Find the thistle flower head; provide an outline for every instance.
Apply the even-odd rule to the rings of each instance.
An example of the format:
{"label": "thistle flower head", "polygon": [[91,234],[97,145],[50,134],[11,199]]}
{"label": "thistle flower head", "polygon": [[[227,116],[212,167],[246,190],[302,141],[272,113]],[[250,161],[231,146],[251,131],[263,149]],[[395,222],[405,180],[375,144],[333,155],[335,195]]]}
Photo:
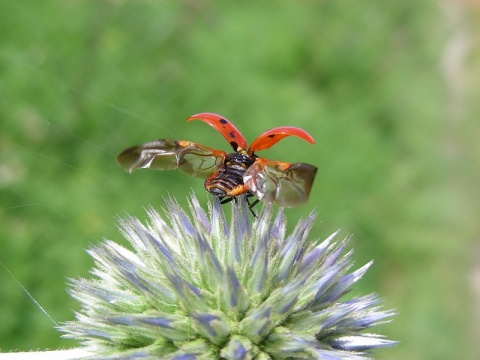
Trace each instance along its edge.
{"label": "thistle flower head", "polygon": [[145,225],[131,216],[120,222],[122,232],[132,250],[108,240],[88,251],[94,260],[93,279],[73,280],[71,294],[82,304],[75,321],[62,325],[65,336],[79,340],[95,358],[112,359],[116,358],[191,359],[364,359],[368,350],[394,344],[381,336],[363,332],[367,328],[388,321],[393,312],[381,310],[379,299],[374,295],[342,299],[354,283],[362,277],[371,263],[351,272],[351,251],[344,253],[346,242],[333,243],[334,234],[321,243],[307,238],[314,219],[313,215],[298,223],[291,234],[286,234],[286,223],[282,210],[275,214],[267,204],[251,224],[245,199],[241,197],[234,203],[230,225],[226,221],[221,205],[216,197],[207,214],[193,195],[189,204],[191,217],[173,200],[168,200],[164,219],[153,209],[148,210],[149,224]]}

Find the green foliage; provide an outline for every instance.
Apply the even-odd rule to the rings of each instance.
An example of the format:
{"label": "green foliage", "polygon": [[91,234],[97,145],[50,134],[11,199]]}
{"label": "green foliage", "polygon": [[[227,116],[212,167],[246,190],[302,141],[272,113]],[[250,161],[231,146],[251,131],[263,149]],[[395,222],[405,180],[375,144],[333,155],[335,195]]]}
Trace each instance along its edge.
{"label": "green foliage", "polygon": [[[473,309],[467,278],[473,261],[471,239],[475,239],[479,179],[470,163],[478,162],[478,154],[470,155],[477,129],[467,128],[468,112],[456,119],[449,111],[449,88],[440,64],[448,42],[446,22],[434,1],[319,1],[235,2],[61,1],[23,2],[8,0],[0,2],[0,255],[0,259],[56,321],[72,320],[74,304],[65,291],[66,278],[85,276],[92,264],[84,249],[104,238],[117,238],[114,218],[127,212],[142,218],[145,205],[161,206],[168,192],[181,201],[193,187],[202,201],[209,197],[202,189],[202,181],[174,172],[141,171],[129,176],[114,163],[115,155],[128,146],[161,137],[196,141],[211,147],[229,149],[223,138],[203,123],[184,123],[186,116],[203,111],[219,112],[233,121],[250,141],[262,131],[278,125],[296,125],[307,129],[318,142],[314,146],[288,138],[261,155],[272,159],[307,162],[320,167],[309,204],[286,212],[292,224],[315,207],[320,217],[311,234],[321,239],[338,228],[353,234],[358,262],[377,261],[362,285],[386,298],[388,307],[399,311],[395,323],[383,332],[402,343],[381,357],[394,359],[472,359]],[[0,346],[3,351],[74,346],[60,337],[50,321],[31,301],[7,272],[0,269]]]}

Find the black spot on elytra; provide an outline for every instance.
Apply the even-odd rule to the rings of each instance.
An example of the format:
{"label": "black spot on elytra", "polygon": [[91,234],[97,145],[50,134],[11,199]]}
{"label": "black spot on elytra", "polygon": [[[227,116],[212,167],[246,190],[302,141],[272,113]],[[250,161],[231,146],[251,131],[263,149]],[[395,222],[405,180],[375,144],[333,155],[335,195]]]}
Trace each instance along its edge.
{"label": "black spot on elytra", "polygon": [[238,144],[234,141],[231,141],[230,143],[232,147],[236,152],[238,148]]}
{"label": "black spot on elytra", "polygon": [[272,134],[267,136],[270,138],[276,137],[275,136],[275,134]]}
{"label": "black spot on elytra", "polygon": [[231,131],[230,130],[229,135],[233,140],[235,137],[235,135],[233,131]]}
{"label": "black spot on elytra", "polygon": [[222,118],[223,119],[221,119],[218,121],[222,124],[226,124],[229,122],[227,120]]}

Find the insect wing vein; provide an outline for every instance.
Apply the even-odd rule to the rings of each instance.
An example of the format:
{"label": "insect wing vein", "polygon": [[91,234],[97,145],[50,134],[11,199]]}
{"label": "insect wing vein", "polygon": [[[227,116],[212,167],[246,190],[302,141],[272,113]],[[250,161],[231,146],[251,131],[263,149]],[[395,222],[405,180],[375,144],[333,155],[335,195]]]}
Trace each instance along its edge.
{"label": "insect wing vein", "polygon": [[307,202],[317,169],[317,168],[311,165],[302,163],[288,163],[272,161],[260,158],[245,172],[243,179],[247,189],[261,200],[267,202],[274,203],[281,206],[292,207]]}
{"label": "insect wing vein", "polygon": [[171,170],[178,169],[189,175],[198,177],[205,178],[215,172],[224,158],[224,152],[206,147],[189,141],[177,141],[166,139],[160,139],[129,148],[123,151],[117,158],[117,162],[128,171],[131,172],[140,168],[145,168],[161,170]]}

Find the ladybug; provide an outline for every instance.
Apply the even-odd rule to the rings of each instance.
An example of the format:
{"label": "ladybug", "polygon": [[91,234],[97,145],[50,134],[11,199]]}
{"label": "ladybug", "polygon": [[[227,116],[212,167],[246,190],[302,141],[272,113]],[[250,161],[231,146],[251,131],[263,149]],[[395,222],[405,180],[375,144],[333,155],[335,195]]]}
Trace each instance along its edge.
{"label": "ladybug", "polygon": [[230,201],[237,196],[245,194],[249,197],[254,196],[258,199],[250,205],[250,209],[259,201],[275,204],[286,207],[294,207],[307,201],[317,170],[315,166],[303,163],[290,163],[270,160],[257,156],[256,152],[269,148],[287,136],[295,136],[314,145],[314,138],[303,130],[297,127],[288,126],[276,127],[261,134],[248,146],[244,137],[231,121],[220,115],[206,112],[190,116],[186,121],[200,120],[210,125],[222,135],[233,148],[233,152],[229,153],[188,141],[164,139],[156,140],[128,148],[117,156],[117,163],[129,172],[142,168],[162,170],[172,170],[177,169],[189,175],[205,179],[205,189],[213,195],[219,197],[222,204]]}

